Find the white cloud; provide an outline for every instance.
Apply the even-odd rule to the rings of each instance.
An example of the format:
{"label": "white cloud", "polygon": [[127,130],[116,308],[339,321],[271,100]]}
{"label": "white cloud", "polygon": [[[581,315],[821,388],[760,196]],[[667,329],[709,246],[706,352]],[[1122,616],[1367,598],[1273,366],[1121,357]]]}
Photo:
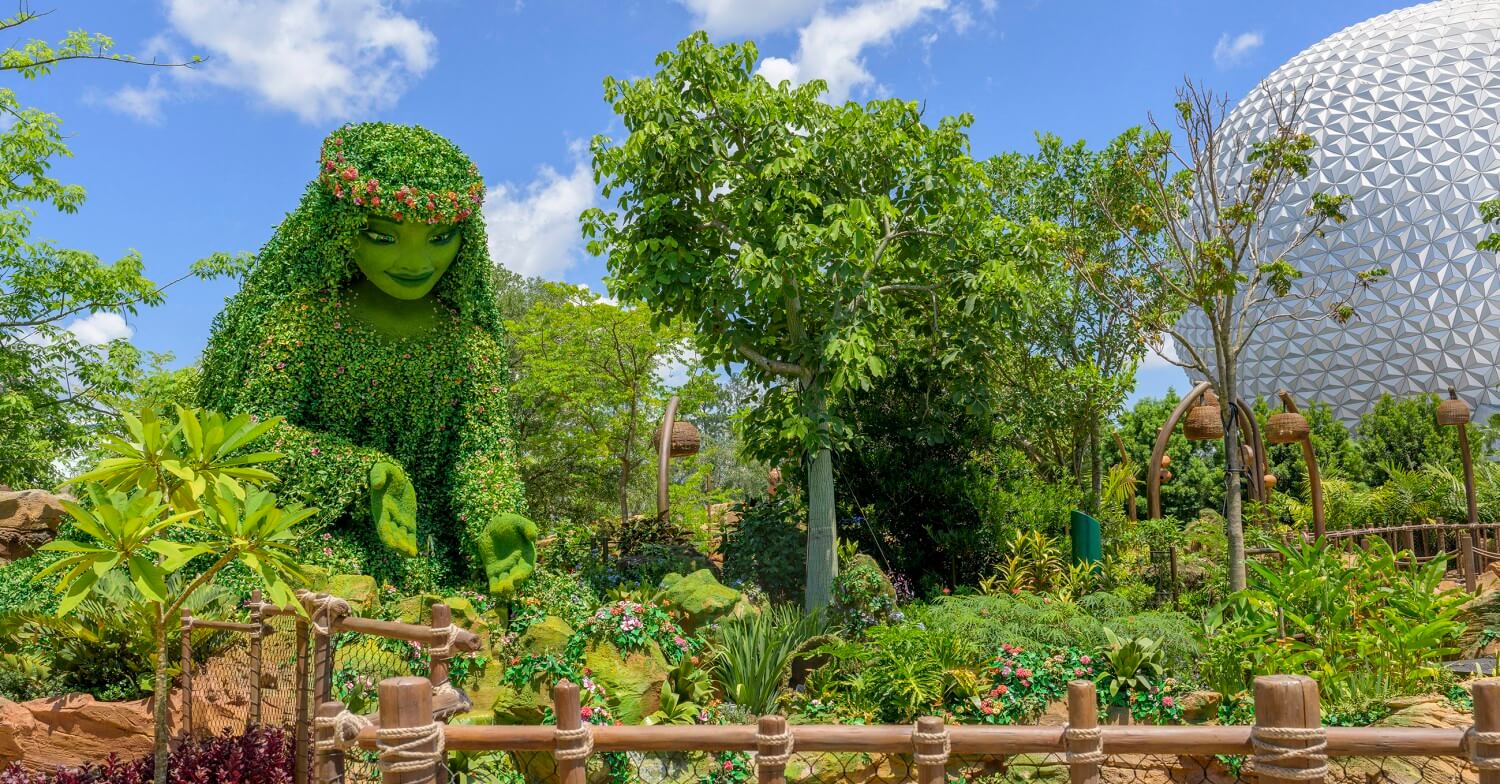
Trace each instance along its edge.
{"label": "white cloud", "polygon": [[86,346],[102,345],[117,339],[127,339],[133,336],[133,330],[121,315],[111,312],[100,312],[76,319],[66,325],[66,329],[74,334],[78,341]]}
{"label": "white cloud", "polygon": [[711,35],[727,37],[753,35],[772,32],[806,22],[825,5],[825,0],[680,0],[694,15],[694,24],[708,31]]}
{"label": "white cloud", "polygon": [[[523,187],[505,183],[490,188],[484,207],[484,215],[494,261],[519,274],[557,279],[575,263],[582,242],[579,218],[580,213],[595,203],[597,193],[590,168],[580,159],[569,174],[563,174],[548,166],[542,167],[537,178]],[[581,151],[575,146],[575,155]]]}
{"label": "white cloud", "polygon": [[1263,44],[1263,35],[1258,32],[1244,32],[1234,36],[1227,33],[1222,34],[1214,48],[1212,57],[1216,66],[1220,68],[1228,68],[1242,64],[1246,61],[1251,53]]}
{"label": "white cloud", "polygon": [[[206,55],[207,61],[190,70],[173,72],[183,84],[210,83],[248,91],[270,107],[291,112],[310,124],[353,118],[393,105],[415,79],[426,73],[435,63],[436,38],[417,21],[395,10],[387,0],[165,0],[172,34],[186,40],[183,48]],[[144,88],[125,88],[108,101],[113,108],[150,120],[157,118],[168,90],[155,78]]]}
{"label": "white cloud", "polygon": [[168,90],[161,84],[160,74],[153,74],[144,87],[128,85],[105,99],[105,104],[115,110],[151,124],[159,124],[162,120],[161,108],[168,96]]}
{"label": "white cloud", "polygon": [[869,46],[887,43],[896,35],[919,21],[929,12],[945,9],[949,0],[870,0],[834,13],[819,10],[812,20],[799,31],[799,46],[795,59],[771,57],[763,59],[758,72],[774,83],[785,80],[797,83],[823,78],[828,84],[827,100],[836,103],[846,100],[856,88],[868,88],[876,82],[863,63],[862,53]]}
{"label": "white cloud", "polygon": [[1162,340],[1161,346],[1148,346],[1148,350],[1139,367],[1145,370],[1165,368],[1175,368],[1180,367],[1173,363],[1179,360],[1174,339],[1167,337]]}

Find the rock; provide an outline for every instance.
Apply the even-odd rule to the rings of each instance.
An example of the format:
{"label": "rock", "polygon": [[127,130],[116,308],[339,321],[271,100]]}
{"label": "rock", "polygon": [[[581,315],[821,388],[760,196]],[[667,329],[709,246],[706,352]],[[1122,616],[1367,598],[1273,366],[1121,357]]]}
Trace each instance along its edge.
{"label": "rock", "polygon": [[533,654],[538,655],[561,652],[575,631],[568,623],[560,618],[550,615],[528,627],[516,642],[517,649],[523,654]]}
{"label": "rock", "polygon": [[347,600],[356,615],[366,615],[379,606],[379,589],[373,576],[353,574],[338,574],[328,578],[323,589],[327,593]]}
{"label": "rock", "polygon": [[489,649],[491,625],[478,611],[469,599],[459,596],[444,597],[434,593],[423,593],[404,598],[394,605],[394,619],[405,623],[422,624],[430,623],[430,607],[436,603],[445,603],[451,610],[452,623],[477,635],[481,642],[481,650]]}
{"label": "rock", "polygon": [[15,762],[19,762],[25,755],[25,745],[36,732],[37,724],[31,713],[24,706],[0,697],[0,770]]}
{"label": "rock", "polygon": [[[150,753],[153,735],[149,700],[122,702],[101,702],[88,695],[72,694],[65,696],[29,701],[20,706],[31,715],[30,733],[16,736],[12,741],[22,749],[25,766],[35,769],[50,769],[60,766],[73,766],[102,760],[113,753],[126,760]],[[12,707],[5,712],[12,722],[21,717]]]}
{"label": "rock", "polygon": [[[1364,758],[1340,758],[1331,771],[1327,781],[1339,784],[1353,784],[1357,782],[1378,781],[1394,784],[1459,784],[1473,779],[1466,777],[1461,759],[1450,757],[1392,757]],[[1402,706],[1394,713],[1372,726],[1383,727],[1466,728],[1473,722],[1470,715],[1454,708],[1445,700],[1434,694],[1388,701],[1391,707]]]}
{"label": "rock", "polygon": [[62,498],[42,490],[7,491],[0,491],[0,562],[6,562],[28,556],[38,548],[55,538],[57,530],[66,513],[61,504]]}
{"label": "rock", "polygon": [[743,598],[740,592],[722,585],[709,569],[701,569],[686,576],[671,573],[662,578],[660,586],[663,590],[662,596],[679,614],[679,620],[686,631],[693,631],[731,613]]}
{"label": "rock", "polygon": [[1219,708],[1222,702],[1222,695],[1217,692],[1209,690],[1200,690],[1187,693],[1179,699],[1178,704],[1182,711],[1183,722],[1190,724],[1204,724],[1216,721]]}
{"label": "rock", "polygon": [[584,655],[584,667],[617,706],[614,711],[616,719],[626,724],[638,724],[647,716],[658,710],[661,690],[670,669],[660,649],[653,642],[642,650],[623,654],[612,642],[600,641],[590,645]]}
{"label": "rock", "polygon": [[1040,754],[1018,754],[1008,759],[1006,780],[1018,782],[1044,782],[1048,784],[1062,784],[1069,781],[1069,770],[1056,755]]}
{"label": "rock", "polygon": [[1494,653],[1498,647],[1495,642],[1482,642],[1486,639],[1485,631],[1490,630],[1500,632],[1500,591],[1492,591],[1479,594],[1465,604],[1457,619],[1461,623],[1465,624],[1466,628],[1459,640],[1461,658],[1476,658]]}

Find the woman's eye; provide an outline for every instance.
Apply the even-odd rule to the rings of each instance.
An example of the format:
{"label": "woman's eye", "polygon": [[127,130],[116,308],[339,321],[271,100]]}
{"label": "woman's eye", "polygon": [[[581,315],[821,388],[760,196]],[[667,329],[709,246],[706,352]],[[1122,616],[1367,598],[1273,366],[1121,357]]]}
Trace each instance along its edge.
{"label": "woman's eye", "polygon": [[376,231],[371,230],[367,230],[362,233],[371,242],[377,244],[392,244],[397,240],[393,236]]}
{"label": "woman's eye", "polygon": [[435,235],[429,239],[430,243],[436,245],[441,245],[447,243],[457,236],[457,230],[450,230],[437,235]]}

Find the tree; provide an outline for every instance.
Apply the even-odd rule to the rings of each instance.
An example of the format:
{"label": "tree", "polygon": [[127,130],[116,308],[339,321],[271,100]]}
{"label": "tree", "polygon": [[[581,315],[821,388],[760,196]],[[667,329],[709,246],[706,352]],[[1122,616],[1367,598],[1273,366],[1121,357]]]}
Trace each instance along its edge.
{"label": "tree", "polygon": [[[1228,99],[1189,82],[1179,89],[1175,109],[1176,139],[1152,119],[1149,131],[1124,139],[1126,154],[1117,161],[1122,181],[1146,194],[1143,207],[1122,212],[1110,190],[1097,196],[1104,214],[1120,229],[1139,225],[1141,209],[1164,228],[1165,243],[1158,247],[1140,246],[1144,269],[1124,277],[1106,268],[1090,285],[1117,308],[1141,320],[1147,333],[1171,336],[1186,356],[1173,362],[1210,380],[1219,396],[1225,448],[1225,510],[1230,590],[1243,590],[1246,580],[1241,478],[1244,470],[1234,403],[1239,396],[1239,358],[1265,326],[1279,322],[1333,318],[1343,323],[1354,316],[1350,295],[1385,273],[1381,268],[1357,272],[1348,291],[1300,285],[1301,273],[1286,257],[1343,220],[1349,197],[1315,190],[1301,207],[1304,219],[1291,232],[1272,237],[1269,228],[1292,188],[1311,174],[1316,141],[1300,127],[1302,94],[1266,94],[1265,124],[1252,128],[1226,125]],[[1210,337],[1207,343],[1195,341],[1173,324],[1174,309],[1144,311],[1110,292],[1138,286],[1160,289],[1185,306],[1201,311]]]}
{"label": "tree", "polygon": [[545,283],[523,316],[506,324],[517,358],[510,390],[516,410],[516,433],[530,510],[555,519],[599,517],[611,498],[621,524],[627,523],[647,493],[631,492],[646,481],[654,488],[654,475],[640,469],[655,462],[649,444],[669,393],[664,374],[670,364],[686,362],[684,333],[676,327],[654,325],[649,311],[608,303],[586,289],[563,283]]}
{"label": "tree", "polygon": [[[60,478],[59,467],[78,457],[82,448],[94,439],[96,429],[116,416],[104,401],[127,394],[142,357],[126,340],[115,340],[103,346],[88,346],[69,329],[70,320],[102,313],[135,313],[139,307],[160,304],[164,290],[144,276],[142,258],[133,252],[108,265],[89,253],[31,239],[33,209],[42,206],[73,214],[85,199],[82,187],[63,183],[48,175],[53,162],[69,156],[58,117],[35,108],[22,106],[12,90],[0,87],[0,112],[10,121],[0,135],[0,484],[19,486],[53,485]],[[46,75],[59,63],[77,60],[137,61],[127,55],[114,54],[109,37],[75,30],[56,44],[34,39],[0,52],[0,70],[32,80]],[[195,274],[209,275],[230,271],[239,262],[220,256],[195,265]],[[44,16],[23,6],[14,16],[0,20],[0,30],[13,30]]]}
{"label": "tree", "polygon": [[[1106,150],[1090,151],[1082,141],[1065,146],[1057,136],[1041,134],[1035,155],[1003,154],[984,163],[993,208],[1030,254],[1024,307],[1016,309],[1005,339],[993,342],[1006,356],[993,364],[1000,381],[995,411],[1013,442],[1030,456],[1044,476],[1055,479],[1068,476],[1085,489],[1096,508],[1101,491],[1104,464],[1100,426],[1118,409],[1133,384],[1134,369],[1148,348],[1141,313],[1156,316],[1172,303],[1164,290],[1132,285],[1142,272],[1147,251],[1160,251],[1160,222],[1146,218],[1125,226],[1109,220],[1095,195],[1108,194],[1111,213],[1139,213],[1146,196],[1141,181],[1122,176],[1121,161],[1142,153],[1118,139]],[[1106,297],[1089,284],[1109,287]]]}
{"label": "tree", "polygon": [[[69,483],[82,489],[89,504],[63,502],[82,541],[56,540],[40,548],[64,556],[35,575],[38,581],[57,574],[58,616],[65,616],[93,594],[103,576],[119,569],[128,574],[132,585],[151,604],[152,637],[155,652],[154,717],[155,781],[164,784],[168,775],[169,633],[179,624],[181,608],[228,565],[240,562],[262,581],[268,600],[282,606],[297,604],[291,585],[306,581],[295,558],[294,527],[318,510],[279,506],[274,495],[260,488],[278,479],[261,466],[280,458],[280,454],[248,450],[281,421],[275,418],[258,421],[246,414],[228,418],[216,413],[176,407],[176,422],[165,422],[148,410],[140,417],[124,416],[128,437],[108,437],[104,444],[111,456]],[[195,562],[198,567],[189,581],[169,584],[167,579]]]}
{"label": "tree", "polygon": [[698,32],[658,58],[656,75],[631,81],[605,79],[605,95],[630,135],[621,144],[599,136],[591,144],[595,177],[615,209],[591,209],[582,216],[591,253],[608,255],[611,291],[624,300],[646,302],[660,321],[680,320],[694,331],[694,346],[710,366],[745,365],[745,372],[767,391],[745,419],[747,442],[757,456],[783,464],[807,455],[809,523],[806,602],[812,609],[828,604],[837,563],[832,451],[847,431],[834,403],[847,390],[866,388],[882,376],[892,358],[884,333],[893,312],[926,307],[939,322],[938,301],[963,301],[953,290],[978,291],[985,285],[970,259],[993,257],[971,252],[988,217],[982,200],[974,196],[975,168],[969,157],[966,115],[927,125],[917,104],[893,100],[832,106],[819,101],[823,82],[773,85],[754,73],[758,57],[754,44],[713,45]]}

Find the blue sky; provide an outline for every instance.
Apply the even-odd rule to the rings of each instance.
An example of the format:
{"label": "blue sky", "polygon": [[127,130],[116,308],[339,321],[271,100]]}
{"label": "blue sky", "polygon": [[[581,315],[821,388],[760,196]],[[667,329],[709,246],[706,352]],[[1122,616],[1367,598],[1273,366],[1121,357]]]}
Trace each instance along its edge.
{"label": "blue sky", "polygon": [[[1409,3],[1385,0],[1214,2],[1183,0],[652,0],[53,0],[54,12],[22,30],[55,40],[66,30],[81,28],[113,35],[121,51],[169,60],[201,54],[209,60],[191,71],[74,62],[42,81],[14,85],[24,102],[61,115],[74,157],[56,165],[56,175],[86,187],[90,199],[76,215],[39,215],[36,236],[112,259],[137,249],[157,282],[178,278],[192,261],[213,252],[257,250],[314,175],[319,140],[343,121],[373,119],[423,124],[452,138],[475,159],[491,188],[485,210],[496,260],[517,271],[602,288],[603,263],[584,254],[575,218],[598,199],[582,154],[587,138],[620,131],[602,96],[601,79],[649,75],[655,55],[699,27],[719,41],[750,37],[759,43],[766,74],[795,79],[826,78],[836,96],[858,99],[889,95],[923,101],[930,117],[970,111],[975,155],[1032,149],[1037,130],[1098,144],[1171,105],[1173,89],[1186,75],[1237,97],[1295,53],[1343,27]],[[126,319],[103,316],[78,325],[79,333],[101,339],[126,334],[145,349],[173,352],[179,364],[195,360],[233,282],[188,281],[171,288],[165,305]],[[1184,388],[1182,371],[1155,360],[1139,373],[1137,396]]]}

